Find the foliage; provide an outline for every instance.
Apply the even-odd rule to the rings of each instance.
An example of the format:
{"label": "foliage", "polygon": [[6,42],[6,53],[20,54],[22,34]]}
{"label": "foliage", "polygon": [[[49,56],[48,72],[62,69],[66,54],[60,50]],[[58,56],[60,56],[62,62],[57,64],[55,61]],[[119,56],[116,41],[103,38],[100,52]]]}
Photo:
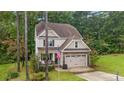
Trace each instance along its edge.
{"label": "foliage", "polygon": [[47,59],[47,55],[45,54],[41,54],[41,58],[42,60],[46,60]]}
{"label": "foliage", "polygon": [[10,71],[7,73],[7,77],[6,80],[10,80],[11,79],[16,78],[20,75],[19,74],[18,72],[14,72]]}
{"label": "foliage", "polygon": [[15,68],[15,64],[0,64],[0,80],[6,80],[7,73],[13,68]]}
{"label": "foliage", "polygon": [[124,27],[122,26],[124,23],[123,19],[122,19],[124,15],[124,12],[93,12],[81,12],[79,11],[74,13],[75,19],[77,21],[73,21],[74,26],[79,30],[83,37],[85,41],[89,46],[91,49],[95,49],[98,53],[99,54],[117,53],[123,53],[124,49],[123,42],[124,42],[122,37],[121,39],[119,38],[123,36],[124,32]]}
{"label": "foliage", "polygon": [[[9,12],[5,11],[7,12],[0,12],[0,19],[1,17],[0,22],[0,60],[1,58],[0,63],[2,64],[7,63],[11,63],[7,60],[13,60],[13,62],[16,62],[16,23],[15,25],[16,17],[16,13],[12,11],[13,12]],[[29,11],[29,18],[28,22],[31,23],[27,25],[30,25],[28,30],[30,30],[29,34],[30,36],[28,40],[28,44],[29,50],[28,49],[29,57],[34,51],[34,31],[35,31],[34,29],[35,25],[38,21],[37,19],[39,15],[39,12],[31,12],[31,13]],[[20,40],[21,44],[20,45],[20,55],[21,59],[24,55],[24,12],[19,12],[19,24]],[[7,56],[2,56],[5,55]]]}
{"label": "foliage", "polygon": [[40,81],[45,79],[42,72],[37,72],[39,73],[33,73],[33,76],[31,80],[36,81]]}
{"label": "foliage", "polygon": [[94,50],[93,49],[90,55],[90,64],[91,62],[90,66],[92,67],[96,66],[94,64],[98,61],[99,57],[96,51]]}
{"label": "foliage", "polygon": [[[39,58],[37,56],[33,55],[32,54],[30,61],[30,66],[33,73],[36,72],[34,73],[38,73],[40,71],[44,72],[45,70],[45,64],[40,64],[39,62]],[[54,66],[52,65],[48,65],[48,70],[50,71],[54,70]],[[43,58],[45,57],[43,56],[42,56]]]}
{"label": "foliage", "polygon": [[[39,71],[40,71],[44,72],[45,70],[45,65],[40,65],[39,67]],[[53,65],[48,65],[48,71],[51,71],[55,69]]]}
{"label": "foliage", "polygon": [[38,72],[39,67],[37,66],[39,65],[38,58],[34,55],[32,55],[30,61],[30,66],[32,70],[32,72]]}

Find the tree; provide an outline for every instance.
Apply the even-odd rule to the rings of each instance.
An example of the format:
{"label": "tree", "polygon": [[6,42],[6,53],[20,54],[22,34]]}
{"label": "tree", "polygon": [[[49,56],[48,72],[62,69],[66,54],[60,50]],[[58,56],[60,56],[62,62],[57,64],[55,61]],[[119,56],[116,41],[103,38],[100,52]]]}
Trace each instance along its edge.
{"label": "tree", "polygon": [[35,26],[38,22],[39,24],[39,18],[41,18],[42,12],[34,11],[36,12],[28,12],[28,19],[31,19],[29,20],[28,21],[28,26],[29,24],[28,31],[29,29],[28,36],[29,36],[28,39],[28,44],[29,54],[32,55],[34,54],[35,47],[35,43],[34,38],[35,34],[34,36],[35,30],[34,31],[35,27]]}
{"label": "tree", "polygon": [[17,71],[20,72],[20,41],[19,28],[19,17],[18,19],[19,15],[18,17],[18,12],[16,12],[16,22],[17,34]]}
{"label": "tree", "polygon": [[46,57],[47,55],[46,60],[46,66],[45,75],[45,79],[48,80],[48,55],[49,57],[48,52],[48,30],[47,26],[48,20],[48,12],[45,12],[45,25],[46,37],[46,41],[45,39],[46,43],[45,41],[46,49],[45,47]]}
{"label": "tree", "polygon": [[29,73],[28,60],[28,53],[27,40],[28,36],[27,38],[28,31],[27,18],[27,12],[26,11],[24,12],[25,16],[25,56],[26,68],[26,80],[29,80]]}
{"label": "tree", "polygon": [[49,12],[49,17],[48,15],[49,22],[58,23],[64,23],[68,24],[66,23],[71,24],[72,23],[73,17],[74,16],[72,16],[74,12],[68,11],[60,11],[62,12],[58,11],[53,11],[55,12]]}

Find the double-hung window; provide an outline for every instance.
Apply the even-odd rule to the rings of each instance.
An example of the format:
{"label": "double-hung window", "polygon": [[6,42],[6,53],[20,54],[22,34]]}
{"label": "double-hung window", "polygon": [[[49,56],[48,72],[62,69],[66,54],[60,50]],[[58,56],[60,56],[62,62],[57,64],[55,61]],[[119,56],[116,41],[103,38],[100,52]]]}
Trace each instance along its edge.
{"label": "double-hung window", "polygon": [[48,40],[48,46],[53,47],[54,45],[54,40]]}
{"label": "double-hung window", "polygon": [[75,48],[78,48],[78,42],[76,40],[75,44]]}
{"label": "double-hung window", "polygon": [[[53,47],[54,45],[54,40],[48,40],[48,45],[49,47]],[[46,43],[44,39],[43,44],[45,47],[45,43]]]}

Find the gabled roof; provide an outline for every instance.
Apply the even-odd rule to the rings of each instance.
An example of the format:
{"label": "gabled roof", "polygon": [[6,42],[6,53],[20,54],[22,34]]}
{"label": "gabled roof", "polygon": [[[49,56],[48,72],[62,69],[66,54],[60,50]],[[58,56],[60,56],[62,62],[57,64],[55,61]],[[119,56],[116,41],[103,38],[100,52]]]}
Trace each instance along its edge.
{"label": "gabled roof", "polygon": [[[60,37],[64,37],[65,38],[74,36],[74,38],[82,38],[82,37],[79,32],[76,28],[69,24],[65,24],[55,23],[50,23],[46,24],[48,25],[48,30],[54,30]],[[42,33],[44,31],[45,27],[45,23],[44,22],[40,22],[40,23],[36,25],[36,32],[37,36],[41,34],[39,33]]]}
{"label": "gabled roof", "polygon": [[64,50],[62,49],[67,50],[87,50],[91,51],[89,47],[81,40],[82,44],[83,42],[84,47],[82,48],[76,48],[78,49],[74,48],[66,48],[66,47],[74,38],[73,37],[71,38],[66,39],[66,40],[60,47],[61,50]]}
{"label": "gabled roof", "polygon": [[72,39],[73,38],[70,38],[66,39],[66,40],[60,47],[61,50],[63,50]]}

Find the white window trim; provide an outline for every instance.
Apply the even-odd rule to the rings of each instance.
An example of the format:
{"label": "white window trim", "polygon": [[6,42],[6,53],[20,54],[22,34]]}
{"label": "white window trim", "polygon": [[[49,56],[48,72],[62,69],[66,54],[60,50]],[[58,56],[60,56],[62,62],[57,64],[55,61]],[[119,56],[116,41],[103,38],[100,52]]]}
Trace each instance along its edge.
{"label": "white window trim", "polygon": [[[74,41],[75,45],[74,43],[74,48],[75,48],[79,48],[79,42],[78,42],[79,41]],[[77,47],[76,46],[76,42],[77,42]]]}
{"label": "white window trim", "polygon": [[[48,40],[48,47],[52,47],[56,46],[53,44],[56,42],[53,40]],[[51,46],[50,45],[50,41],[53,45]]]}
{"label": "white window trim", "polygon": [[[49,39],[48,41],[48,47],[54,47],[55,45],[55,40],[54,39],[52,40],[50,39],[53,43],[53,46],[50,46],[49,43]],[[44,43],[45,45],[44,41],[45,43],[45,39],[43,39],[43,46],[45,46]]]}

